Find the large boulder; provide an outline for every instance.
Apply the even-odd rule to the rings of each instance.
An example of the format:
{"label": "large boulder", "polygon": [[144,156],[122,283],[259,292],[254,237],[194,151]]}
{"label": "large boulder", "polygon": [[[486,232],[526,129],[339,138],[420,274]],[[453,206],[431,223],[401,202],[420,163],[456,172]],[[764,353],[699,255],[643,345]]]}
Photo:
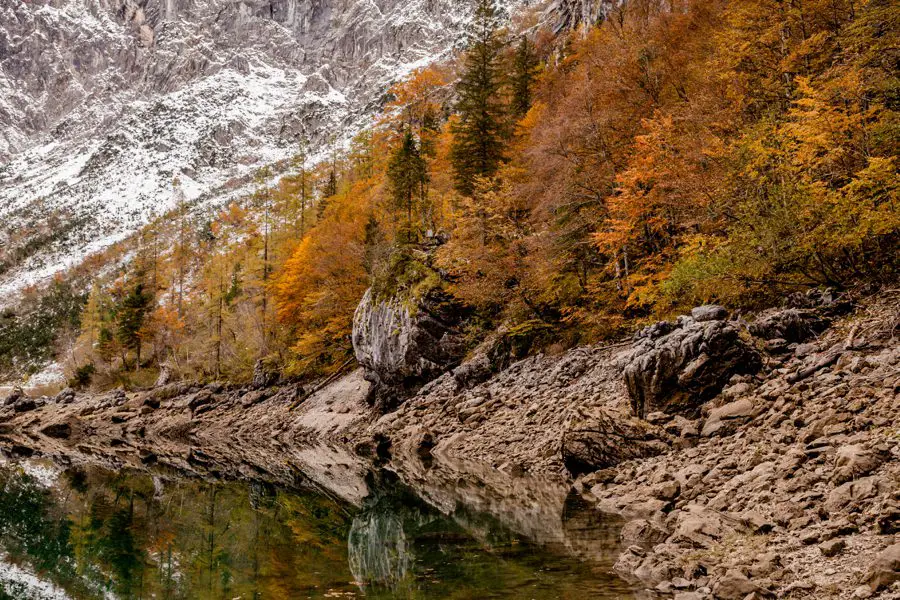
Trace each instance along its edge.
{"label": "large boulder", "polygon": [[681,316],[674,322],[662,322],[649,326],[636,334],[632,350],[625,360],[623,373],[635,414],[643,419],[650,412],[660,411],[671,414],[678,413],[694,416],[698,413],[700,405],[719,393],[734,374],[753,374],[761,367],[761,358],[753,346],[745,340],[739,324],[725,320],[728,313],[721,307],[705,306],[694,310],[694,316]]}
{"label": "large boulder", "polygon": [[874,593],[875,592],[890,585],[894,582],[900,580],[900,543],[895,543],[884,550],[876,556],[866,577],[866,582]]}
{"label": "large boulder", "polygon": [[601,412],[582,421],[563,432],[561,450],[564,466],[574,476],[614,466],[626,460],[655,456],[668,450],[668,445],[657,436],[655,430],[647,423],[619,415],[615,416]]}
{"label": "large boulder", "polygon": [[352,340],[356,358],[363,369],[365,379],[370,382],[370,401],[382,410],[388,410],[395,407],[424,384],[459,364],[465,349],[463,335],[457,328],[462,317],[462,311],[452,299],[438,290],[433,290],[417,301],[406,301],[396,297],[387,299],[377,298],[370,289],[365,294],[354,315]]}
{"label": "large boulder", "polygon": [[814,310],[790,308],[771,312],[760,317],[749,325],[749,330],[754,336],[769,340],[782,339],[790,343],[797,343],[802,342],[824,331],[829,326],[829,320],[820,317]]}
{"label": "large boulder", "polygon": [[25,397],[25,394],[21,387],[16,386],[2,401],[2,406],[12,406],[16,404],[21,398]]}

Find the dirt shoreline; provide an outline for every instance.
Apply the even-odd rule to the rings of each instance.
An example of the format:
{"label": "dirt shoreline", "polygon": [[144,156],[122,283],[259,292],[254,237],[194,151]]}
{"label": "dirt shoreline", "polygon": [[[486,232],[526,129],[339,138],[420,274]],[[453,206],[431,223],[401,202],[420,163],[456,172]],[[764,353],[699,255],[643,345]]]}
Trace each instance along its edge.
{"label": "dirt shoreline", "polygon": [[[900,340],[897,336],[899,298],[895,292],[869,299],[810,341],[764,355],[764,366],[754,376],[739,375],[703,406],[699,418],[651,412],[645,426],[662,447],[652,456],[627,459],[574,480],[570,494],[601,511],[624,517],[623,545],[615,571],[664,596],[681,600],[767,598],[900,598],[900,429]],[[421,457],[475,461],[506,479],[535,475],[564,483],[569,478],[560,444],[567,431],[602,414],[629,415],[632,403],[622,373],[633,344],[578,348],[557,356],[534,356],[515,363],[479,384],[462,386],[452,372],[441,376],[391,414],[376,416],[366,402],[368,385],[359,369],[321,389],[291,409],[304,390],[295,385],[256,388],[175,384],[137,393],[63,394],[52,400],[19,399],[0,408],[0,448],[15,456],[44,455],[62,462],[99,461],[114,467],[165,465],[202,476],[269,477],[284,481],[304,479],[332,488],[348,500],[360,496],[359,468],[380,455],[403,456],[411,466]]]}

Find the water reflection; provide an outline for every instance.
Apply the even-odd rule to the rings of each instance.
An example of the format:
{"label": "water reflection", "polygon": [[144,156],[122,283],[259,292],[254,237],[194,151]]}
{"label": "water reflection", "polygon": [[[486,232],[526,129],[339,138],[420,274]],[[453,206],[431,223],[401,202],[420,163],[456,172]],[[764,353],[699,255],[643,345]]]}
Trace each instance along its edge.
{"label": "water reflection", "polygon": [[[433,488],[429,499],[419,484],[407,485],[396,473],[382,469],[365,475],[367,494],[358,507],[314,488],[286,489],[258,481],[246,483],[188,479],[173,471],[112,471],[96,467],[69,468],[49,477],[36,474],[33,464],[0,464],[0,598],[56,598],[273,599],[330,597],[413,598],[630,598],[625,584],[608,575],[607,563],[577,560],[564,550],[566,534],[559,512],[545,530],[563,533],[555,548],[508,524],[524,520],[485,510],[485,502],[465,503],[461,498],[472,495]],[[606,530],[593,522],[577,529],[579,541]],[[534,515],[554,516],[536,509]]]}

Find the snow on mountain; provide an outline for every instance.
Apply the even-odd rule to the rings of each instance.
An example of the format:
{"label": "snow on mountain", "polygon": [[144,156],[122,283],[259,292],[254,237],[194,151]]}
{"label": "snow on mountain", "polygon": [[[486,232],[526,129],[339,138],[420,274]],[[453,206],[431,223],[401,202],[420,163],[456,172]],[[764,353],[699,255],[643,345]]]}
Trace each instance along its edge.
{"label": "snow on mountain", "polygon": [[188,198],[207,203],[223,202],[215,191],[260,166],[294,155],[300,138],[308,138],[320,150],[328,139],[344,140],[363,127],[380,105],[388,86],[414,69],[447,55],[461,45],[473,5],[463,0],[0,0],[0,305],[14,303],[19,291],[81,261],[87,255],[129,235],[154,215],[172,208],[172,179],[178,175]]}

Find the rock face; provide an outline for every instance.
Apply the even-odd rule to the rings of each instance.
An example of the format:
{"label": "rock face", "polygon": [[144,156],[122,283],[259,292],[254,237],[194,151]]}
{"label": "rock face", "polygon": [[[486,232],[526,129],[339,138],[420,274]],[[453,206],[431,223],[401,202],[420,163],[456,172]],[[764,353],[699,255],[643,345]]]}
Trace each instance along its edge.
{"label": "rock face", "polygon": [[32,277],[48,277],[78,257],[121,239],[146,220],[174,206],[172,178],[179,175],[188,200],[199,199],[198,210],[251,181],[254,167],[291,157],[304,137],[315,145],[337,132],[348,140],[380,106],[388,87],[413,69],[449,54],[461,42],[474,5],[463,0],[306,1],[292,0],[8,0],[0,4],[0,216],[10,229],[0,228],[0,242],[16,240],[12,233],[25,227],[42,232],[49,214],[59,220],[36,242],[29,237],[27,257],[0,276],[0,305]]}
{"label": "rock face", "polygon": [[761,365],[760,356],[752,346],[741,337],[741,330],[737,324],[724,320],[728,313],[721,307],[706,306],[695,309],[692,317],[683,316],[674,322],[661,322],[646,328],[636,335],[633,351],[625,363],[623,371],[635,414],[644,418],[649,412],[660,411],[669,413],[680,412],[693,415],[700,405],[716,395],[733,375],[755,373]]}
{"label": "rock face", "polygon": [[397,298],[386,300],[376,299],[370,288],[365,294],[354,315],[352,341],[357,360],[364,370],[366,380],[371,383],[370,401],[382,410],[393,408],[421,386],[458,364],[464,350],[462,335],[455,328],[458,322],[453,310],[434,310],[446,302],[435,292],[427,295],[412,308]]}
{"label": "rock face", "polygon": [[602,22],[613,9],[621,4],[623,0],[557,0],[551,8],[557,13],[556,24],[557,31],[568,29],[574,29],[580,26],[589,26]]}

